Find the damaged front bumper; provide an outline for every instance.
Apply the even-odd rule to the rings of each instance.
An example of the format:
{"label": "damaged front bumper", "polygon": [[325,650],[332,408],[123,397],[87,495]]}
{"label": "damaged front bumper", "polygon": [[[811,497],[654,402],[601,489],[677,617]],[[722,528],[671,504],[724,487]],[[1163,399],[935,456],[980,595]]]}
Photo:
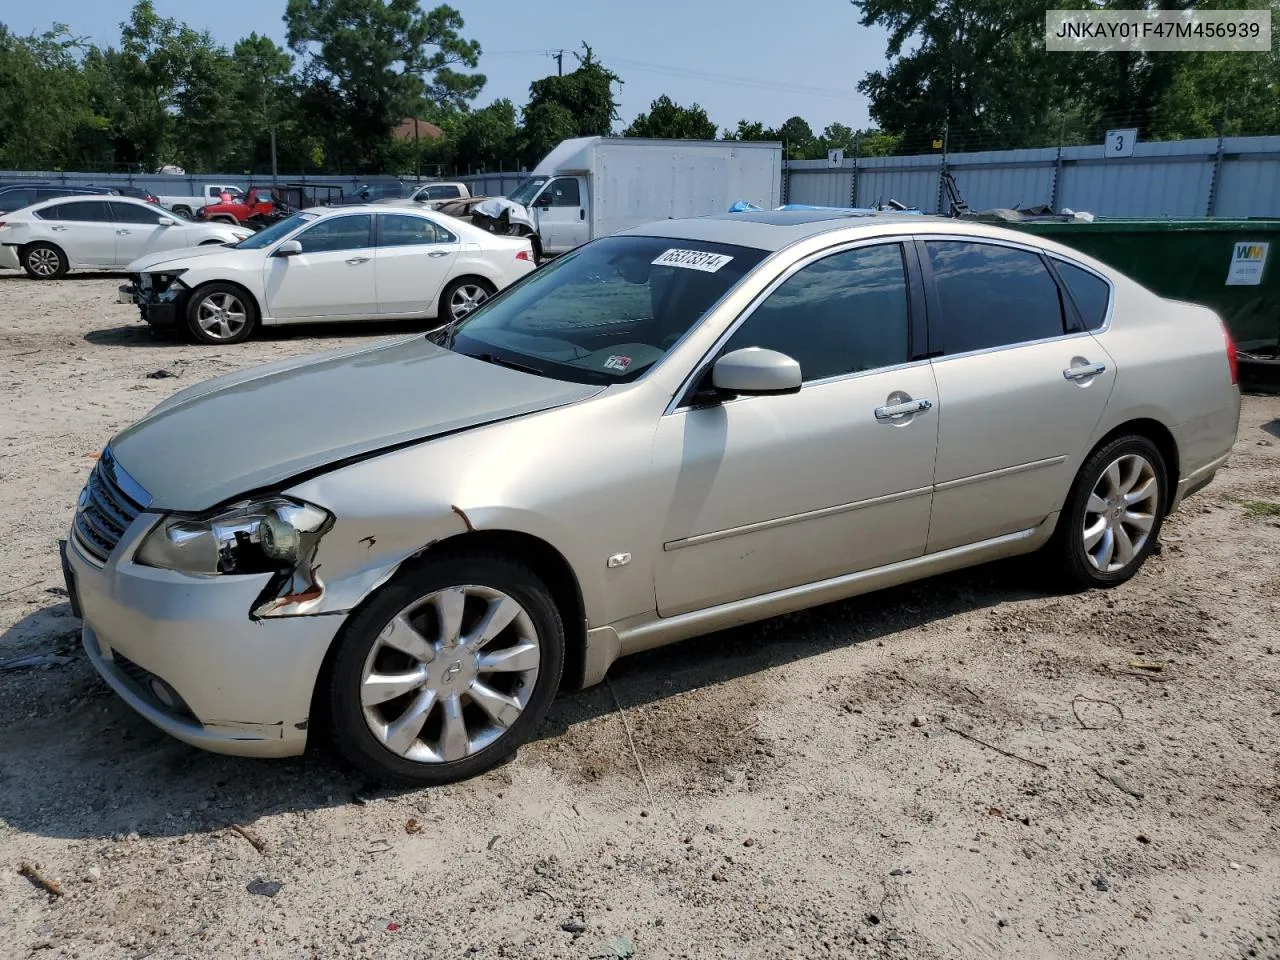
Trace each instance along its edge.
{"label": "damaged front bumper", "polygon": [[67,562],[83,618],[83,644],[91,662],[116,693],[145,718],[177,739],[213,752],[256,757],[281,757],[301,754],[305,749],[312,696],[323,658],[343,620],[341,616],[299,616],[255,620],[250,613],[270,578],[268,574],[244,576],[195,576],[132,563],[134,551],[159,518],[144,512],[133,522],[105,564],[87,557],[77,545],[74,530],[67,548]]}
{"label": "damaged front bumper", "polygon": [[132,277],[132,282],[119,287],[117,298],[118,303],[137,305],[143,320],[155,327],[166,328],[175,327],[181,322],[189,289],[178,280],[179,274],[165,275],[142,274]]}

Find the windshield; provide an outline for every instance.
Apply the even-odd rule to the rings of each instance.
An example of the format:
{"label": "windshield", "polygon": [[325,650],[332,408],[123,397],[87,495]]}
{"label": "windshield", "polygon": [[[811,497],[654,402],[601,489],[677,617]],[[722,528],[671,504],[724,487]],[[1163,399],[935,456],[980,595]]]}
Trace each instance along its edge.
{"label": "windshield", "polygon": [[280,221],[241,241],[234,247],[238,249],[262,249],[283,238],[306,223],[316,218],[316,214],[310,213],[300,213]]}
{"label": "windshield", "polygon": [[702,241],[633,236],[609,237],[586,245],[534,273],[466,318],[455,328],[450,346],[458,353],[559,379],[594,384],[629,382],[659,361],[717,302],[765,257],[765,251]]}
{"label": "windshield", "polygon": [[550,178],[546,177],[535,177],[525,180],[506,198],[515,203],[528,206],[540,190]]}

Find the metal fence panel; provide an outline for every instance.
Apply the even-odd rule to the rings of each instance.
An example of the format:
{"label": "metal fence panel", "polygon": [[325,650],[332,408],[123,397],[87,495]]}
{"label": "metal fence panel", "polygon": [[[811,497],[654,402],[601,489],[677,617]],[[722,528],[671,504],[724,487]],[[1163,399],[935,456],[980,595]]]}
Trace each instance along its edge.
{"label": "metal fence panel", "polygon": [[1217,139],[1158,143],[1138,143],[1131,158],[1108,159],[1104,155],[1100,145],[1063,148],[1063,175],[1059,193],[1059,206],[1110,217],[1200,217],[1206,215],[1217,145]]}
{"label": "metal fence panel", "polygon": [[1223,217],[1280,217],[1280,136],[1246,138],[1223,138],[1223,161],[1217,184],[1214,214]]}
{"label": "metal fence panel", "polygon": [[847,207],[852,203],[853,189],[853,162],[851,158],[838,167],[831,167],[826,160],[804,161],[793,161],[788,165],[792,172],[786,196],[787,202],[813,205]]}
{"label": "metal fence panel", "polygon": [[947,163],[963,199],[971,210],[978,211],[1001,207],[1026,207],[1053,203],[1054,175],[1057,149],[1052,148],[948,154]]}
{"label": "metal fence panel", "polygon": [[938,212],[939,174],[941,159],[939,156],[885,157],[860,159],[857,166],[857,189],[856,206],[873,206],[894,199],[911,208],[917,208],[927,213]]}

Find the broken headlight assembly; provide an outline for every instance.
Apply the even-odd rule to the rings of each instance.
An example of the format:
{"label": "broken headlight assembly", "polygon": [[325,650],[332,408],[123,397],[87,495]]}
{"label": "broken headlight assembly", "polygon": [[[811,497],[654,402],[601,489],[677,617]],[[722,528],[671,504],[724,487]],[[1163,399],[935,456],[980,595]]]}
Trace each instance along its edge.
{"label": "broken headlight assembly", "polygon": [[188,288],[180,282],[180,277],[188,271],[184,269],[180,269],[161,273],[141,274],[136,285],[138,291],[148,300],[156,302],[165,302],[175,299]]}
{"label": "broken headlight assembly", "polygon": [[261,574],[268,573],[273,575],[253,611],[258,617],[304,612],[303,606],[319,598],[324,590],[314,560],[320,538],[332,527],[333,516],[319,507],[281,497],[239,503],[208,519],[172,516],[159,522],[144,539],[133,559],[141,565],[204,576]]}

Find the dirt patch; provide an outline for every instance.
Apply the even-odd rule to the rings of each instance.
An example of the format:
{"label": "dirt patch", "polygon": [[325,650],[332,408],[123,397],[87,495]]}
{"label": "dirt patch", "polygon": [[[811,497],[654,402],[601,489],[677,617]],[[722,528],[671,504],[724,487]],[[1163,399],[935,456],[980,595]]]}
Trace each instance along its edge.
{"label": "dirt patch", "polygon": [[[1046,592],[1024,563],[994,565],[687,642],[618,663],[608,686],[559,698],[540,736],[505,767],[473,782],[435,791],[377,791],[325,755],[267,764],[201,754],[158,733],[106,690],[78,649],[55,552],[94,456],[111,434],[181,387],[252,364],[402,332],[398,327],[291,328],[237,347],[204,349],[153,335],[112,298],[119,279],[88,277],[47,284],[0,278],[0,486],[5,558],[0,567],[0,658],[43,653],[71,660],[0,675],[0,928],[14,957],[604,957],[625,937],[639,957],[1063,957],[1280,957],[1280,525],[1241,501],[1280,503],[1280,398],[1247,398],[1232,463],[1165,526],[1164,553],[1117,591],[1066,596]],[[54,897],[17,872],[25,860],[63,889]]]}

